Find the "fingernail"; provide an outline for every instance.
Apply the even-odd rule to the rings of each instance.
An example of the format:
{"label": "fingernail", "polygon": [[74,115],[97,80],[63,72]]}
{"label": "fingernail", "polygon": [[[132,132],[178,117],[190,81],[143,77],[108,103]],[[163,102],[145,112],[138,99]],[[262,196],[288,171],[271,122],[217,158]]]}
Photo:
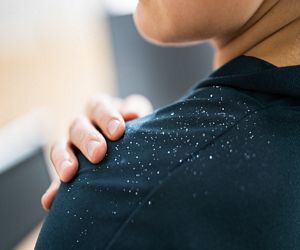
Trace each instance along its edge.
{"label": "fingernail", "polygon": [[120,125],[120,121],[115,119],[114,119],[110,121],[108,125],[108,130],[110,134],[110,135],[114,135],[117,131]]}
{"label": "fingernail", "polygon": [[90,141],[87,146],[88,154],[91,158],[92,156],[93,158],[94,152],[99,145],[100,143],[97,141]]}
{"label": "fingernail", "polygon": [[70,160],[64,160],[61,164],[61,168],[64,169],[70,166],[72,163]]}

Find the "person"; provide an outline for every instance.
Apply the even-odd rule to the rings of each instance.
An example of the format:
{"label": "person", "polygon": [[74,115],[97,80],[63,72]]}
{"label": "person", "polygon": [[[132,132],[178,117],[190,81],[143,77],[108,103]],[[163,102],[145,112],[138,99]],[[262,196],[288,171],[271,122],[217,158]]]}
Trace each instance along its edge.
{"label": "person", "polygon": [[216,49],[215,70],[207,79],[198,83],[177,101],[150,113],[151,106],[147,100],[139,96],[132,96],[124,100],[102,96],[94,97],[88,104],[87,115],[75,120],[70,128],[70,138],[68,144],[53,147],[52,160],[63,183],[54,182],[42,198],[43,207],[50,210],[36,244],[36,249],[211,249],[217,250],[270,249],[300,249],[300,167],[300,86],[300,0],[226,0],[221,3],[216,0],[139,0],[135,15],[135,22],[140,33],[151,42],[170,46],[187,45],[209,39]]}

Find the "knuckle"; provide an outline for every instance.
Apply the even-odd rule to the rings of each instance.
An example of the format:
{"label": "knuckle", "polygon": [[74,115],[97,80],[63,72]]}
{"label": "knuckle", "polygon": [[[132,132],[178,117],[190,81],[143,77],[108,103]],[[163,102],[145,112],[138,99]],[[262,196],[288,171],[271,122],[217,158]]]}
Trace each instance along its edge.
{"label": "knuckle", "polygon": [[79,118],[74,119],[71,123],[69,127],[69,134],[71,135],[75,129],[76,125],[77,127],[78,120],[76,120]]}
{"label": "knuckle", "polygon": [[59,155],[59,153],[61,149],[61,148],[60,144],[56,143],[57,144],[52,145],[50,151],[50,157],[54,165],[55,165],[55,162]]}
{"label": "knuckle", "polygon": [[101,135],[97,130],[92,127],[89,129],[83,129],[80,136],[78,137],[79,145],[81,149],[85,148],[89,141],[93,140],[97,141],[101,141]]}
{"label": "knuckle", "polygon": [[79,143],[82,148],[86,146],[88,142],[91,138],[90,134],[88,133],[87,133],[82,136],[81,137]]}
{"label": "knuckle", "polygon": [[112,98],[108,96],[110,95],[104,94],[98,94],[90,98],[90,99],[87,104],[87,110],[89,114],[95,114],[95,113],[100,111],[101,112],[105,106],[105,104]]}
{"label": "knuckle", "polygon": [[104,105],[103,101],[99,100],[95,101],[93,101],[95,102],[91,105],[89,110],[88,113],[90,117],[99,117],[101,115],[103,108],[104,110]]}
{"label": "knuckle", "polygon": [[69,129],[69,133],[70,139],[75,145],[80,146],[84,141],[86,137],[84,128],[84,124],[85,122],[84,117],[80,116],[81,117],[77,117],[72,123]]}
{"label": "knuckle", "polygon": [[50,158],[53,160],[55,153],[57,145],[55,144],[51,146],[50,151]]}
{"label": "knuckle", "polygon": [[92,111],[94,113],[92,114],[98,115],[102,114],[104,110],[106,105],[104,101],[99,100],[95,105]]}
{"label": "knuckle", "polygon": [[133,95],[129,95],[126,99],[126,101],[130,102],[135,103],[137,104],[142,102],[144,104],[148,104],[150,103],[149,99],[142,95],[138,94],[131,94]]}
{"label": "knuckle", "polygon": [[132,102],[143,101],[148,101],[148,100],[145,96],[138,94],[132,94],[128,96],[127,96],[125,100],[128,101]]}
{"label": "knuckle", "polygon": [[75,118],[72,122],[69,128],[69,133],[71,137],[74,135],[78,134],[80,132],[82,123],[83,123],[83,119],[80,115],[79,117]]}
{"label": "knuckle", "polygon": [[99,132],[95,131],[86,131],[86,133],[83,140],[82,139],[82,144],[86,144],[88,142],[92,140],[99,141],[99,142],[102,141],[102,136]]}
{"label": "knuckle", "polygon": [[143,98],[145,97],[139,94],[130,94],[130,95],[125,98],[128,99],[132,99],[139,98]]}

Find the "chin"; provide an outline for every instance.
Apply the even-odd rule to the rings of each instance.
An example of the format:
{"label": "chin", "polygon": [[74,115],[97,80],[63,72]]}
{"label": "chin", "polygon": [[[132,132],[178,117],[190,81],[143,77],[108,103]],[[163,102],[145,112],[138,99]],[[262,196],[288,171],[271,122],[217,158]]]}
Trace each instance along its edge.
{"label": "chin", "polygon": [[152,23],[149,26],[149,21],[147,21],[147,18],[142,13],[138,6],[133,16],[135,25],[139,34],[147,41],[154,44],[159,45],[164,45],[164,39],[158,34],[160,33],[158,29],[154,29],[152,28],[157,26],[156,25]]}
{"label": "chin", "polygon": [[156,24],[160,22],[151,22],[143,17],[137,10],[134,15],[134,19],[135,25],[139,33],[144,39],[150,43],[160,46],[167,47],[181,47],[193,45],[201,43],[206,39],[201,39],[193,37],[187,36],[186,34],[180,36],[181,32],[172,32],[170,28],[164,27],[161,25],[159,26]]}

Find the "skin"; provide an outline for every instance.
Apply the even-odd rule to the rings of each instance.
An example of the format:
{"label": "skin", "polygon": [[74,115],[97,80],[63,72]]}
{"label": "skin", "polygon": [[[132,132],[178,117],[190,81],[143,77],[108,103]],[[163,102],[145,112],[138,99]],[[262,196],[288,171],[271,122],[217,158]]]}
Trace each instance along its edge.
{"label": "skin", "polygon": [[299,44],[300,38],[300,0],[224,0],[220,2],[219,0],[191,0],[187,1],[179,0],[140,0],[135,16],[135,22],[138,29],[145,39],[160,45],[173,45],[178,46],[201,42],[207,40],[211,42],[216,49],[215,68],[217,68],[234,58],[242,54],[255,56],[266,60],[278,66],[285,66],[299,64],[299,60],[300,48]]}
{"label": "skin", "polygon": [[[131,95],[124,99],[115,98],[107,95],[100,94],[93,97],[88,101],[85,114],[81,115],[73,121],[69,128],[69,136],[67,142],[59,142],[53,145],[51,149],[51,160],[58,176],[52,183],[41,199],[42,206],[45,210],[49,210],[59,188],[61,182],[68,182],[73,178],[78,170],[78,162],[73,151],[75,146],[81,151],[91,163],[99,163],[105,156],[107,149],[106,138],[113,141],[120,139],[123,135],[125,131],[125,122],[134,119],[144,116],[152,112],[152,105],[144,96],[136,95]],[[117,126],[113,126],[111,131],[110,129],[111,121],[118,121]]]}
{"label": "skin", "polygon": [[[150,42],[164,46],[184,46],[209,40],[215,48],[215,68],[219,67],[236,57],[243,54],[260,58],[280,67],[300,64],[300,0],[223,0],[220,5],[220,0],[140,0],[134,16],[137,28],[142,36]],[[101,95],[91,99],[87,106],[86,114],[78,118],[71,124],[67,143],[60,143],[53,146],[51,153],[51,159],[61,181],[68,182],[73,178],[78,169],[78,163],[73,151],[74,147],[78,148],[92,163],[99,163],[105,155],[107,148],[105,137],[111,140],[118,140],[123,134],[125,130],[125,121],[137,118],[147,114],[152,110],[151,103],[143,96],[131,96],[123,100]],[[55,180],[46,192],[42,198],[42,205],[46,210],[50,208],[60,184],[60,180]],[[111,120],[117,120],[119,126],[114,126],[115,130],[110,132],[110,124]]]}

